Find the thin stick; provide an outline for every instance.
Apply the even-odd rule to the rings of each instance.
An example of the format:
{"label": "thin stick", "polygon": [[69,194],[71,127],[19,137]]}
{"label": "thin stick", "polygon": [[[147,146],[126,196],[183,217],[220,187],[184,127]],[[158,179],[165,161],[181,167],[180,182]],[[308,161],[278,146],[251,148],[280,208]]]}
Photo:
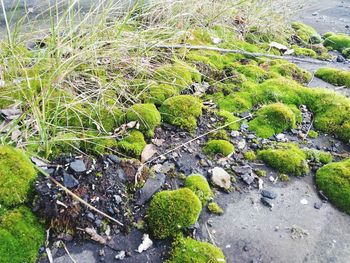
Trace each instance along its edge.
{"label": "thin stick", "polygon": [[265,57],[275,59],[283,59],[292,61],[305,62],[317,64],[327,64],[327,62],[321,61],[315,59],[297,58],[299,57],[289,56],[281,56],[268,54],[260,53],[254,53],[241,50],[228,49],[220,48],[212,46],[190,45],[183,45],[179,44],[171,45],[161,45],[158,44],[154,45],[147,45],[146,48],[172,49],[181,49],[183,48],[191,50],[205,50],[216,51],[222,53],[232,53],[239,54],[247,56],[256,57]]}
{"label": "thin stick", "polygon": [[55,184],[62,189],[69,195],[71,196],[78,201],[86,206],[90,209],[105,217],[121,226],[125,226],[121,222],[117,220],[103,212],[91,205],[89,203],[85,201],[77,195],[75,194],[60,183],[43,170],[39,167],[35,166],[35,167],[38,171],[49,179]]}
{"label": "thin stick", "polygon": [[63,245],[64,249],[69,257],[73,263],[77,263],[73,258],[69,252],[64,242],[62,240],[61,242]]}

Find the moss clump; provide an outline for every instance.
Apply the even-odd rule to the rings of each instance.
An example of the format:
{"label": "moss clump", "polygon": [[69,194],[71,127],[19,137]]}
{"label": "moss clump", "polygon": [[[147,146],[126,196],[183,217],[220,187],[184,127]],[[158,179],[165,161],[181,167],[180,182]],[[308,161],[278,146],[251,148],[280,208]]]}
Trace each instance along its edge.
{"label": "moss clump", "polygon": [[210,139],[223,140],[229,140],[229,138],[226,131],[224,130],[219,130],[217,131],[212,133],[208,135],[209,140]]}
{"label": "moss clump", "polygon": [[178,189],[180,190],[168,191],[162,191],[156,194],[151,201],[148,213],[148,225],[153,234],[157,238],[162,239],[171,236],[173,236],[180,232],[184,228],[188,227],[197,221],[202,208],[201,202],[197,196],[188,188]]}
{"label": "moss clump", "polygon": [[183,62],[178,61],[177,63],[164,65],[156,70],[154,75],[154,79],[164,83],[173,85],[181,89],[189,86],[195,82],[201,83],[201,75],[199,71],[195,68]]}
{"label": "moss clump", "polygon": [[1,257],[0,261],[4,263],[21,262],[25,262],[32,263],[36,262],[38,251],[45,238],[45,229],[37,222],[36,218],[28,208],[22,207],[17,208],[6,212],[0,215],[0,253]]}
{"label": "moss clump", "polygon": [[349,48],[345,48],[342,52],[342,54],[345,58],[349,59],[350,57],[350,46]]}
{"label": "moss clump", "polygon": [[256,114],[257,117],[248,123],[249,125],[249,130],[255,131],[258,136],[264,138],[268,138],[274,135],[282,132],[287,129],[296,127],[296,116],[291,108],[284,104],[280,103],[276,103],[267,105],[258,110]]}
{"label": "moss clump", "polygon": [[244,153],[244,158],[249,161],[253,161],[257,159],[255,152],[251,150],[252,151],[248,151]]}
{"label": "moss clump", "polygon": [[315,58],[317,57],[317,53],[313,50],[309,48],[303,48],[296,45],[293,45],[292,48],[294,50],[294,54],[297,56],[306,57],[310,57]]}
{"label": "moss clump", "polygon": [[143,134],[137,130],[133,130],[124,138],[115,144],[112,141],[112,148],[114,145],[118,148],[117,149],[131,157],[139,157],[141,154],[143,150],[146,145]]}
{"label": "moss clump", "polygon": [[345,86],[349,88],[350,88],[350,72],[333,68],[321,68],[316,71],[315,76],[331,84],[338,86]]}
{"label": "moss clump", "polygon": [[337,50],[341,52],[345,49],[348,48],[350,48],[350,36],[343,34],[327,34],[323,44],[324,44],[324,46],[330,49]]}
{"label": "moss clump", "polygon": [[269,70],[272,72],[275,72],[281,75],[281,76],[291,78],[300,83],[306,83],[310,82],[312,78],[312,74],[306,70],[302,69],[293,63],[288,62],[283,60],[275,60],[270,62],[270,66]]}
{"label": "moss clump", "polygon": [[313,27],[312,29],[312,27],[300,22],[296,22],[292,23],[292,28],[295,30],[296,34],[300,39],[306,43],[310,43],[315,44],[321,43],[322,40],[321,37]]}
{"label": "moss clump", "polygon": [[223,97],[217,99],[217,104],[219,107],[221,111],[222,115],[225,114],[223,117],[224,117],[228,118],[228,114],[222,112],[222,110],[232,113],[239,113],[244,112],[250,110],[253,106],[252,96],[250,93],[244,92],[241,92],[237,93],[232,93],[227,96]]}
{"label": "moss clump", "polygon": [[316,174],[316,184],[319,189],[326,195],[335,206],[349,214],[350,214],[350,159],[348,159],[343,161],[326,165],[318,170]]}
{"label": "moss clump", "polygon": [[321,163],[326,164],[327,164],[333,161],[333,159],[332,155],[328,152],[326,152],[314,149],[304,149],[304,151],[307,157],[307,159],[312,161]]}
{"label": "moss clump", "polygon": [[290,181],[290,179],[288,175],[286,174],[280,174],[279,177],[280,181],[285,182]]}
{"label": "moss clump", "polygon": [[268,72],[264,70],[264,69],[253,63],[248,64],[244,65],[237,63],[235,63],[231,65],[235,70],[242,74],[243,74],[249,79],[257,83],[260,83],[267,79],[271,78],[271,74]]}
{"label": "moss clump", "polygon": [[174,96],[178,95],[179,92],[178,92],[177,88],[171,85],[167,84],[154,84],[149,87],[148,93],[147,91],[145,97],[144,101],[147,103],[152,103],[158,106],[159,106],[167,99]]}
{"label": "moss clump", "polygon": [[223,110],[219,110],[221,111],[218,111],[217,115],[223,119],[224,120],[223,125],[228,125],[227,128],[232,131],[235,130],[233,131],[239,130],[240,126],[241,123],[238,121],[239,119],[238,117],[234,116],[231,112]]}
{"label": "moss clump", "polygon": [[213,194],[209,185],[205,177],[199,174],[194,174],[189,176],[188,176],[185,182],[185,187],[189,188],[191,190],[197,195],[201,202],[203,206],[210,200],[213,198]]}
{"label": "moss clump", "polygon": [[229,141],[223,140],[210,140],[203,149],[204,153],[209,154],[217,154],[219,153],[225,156],[227,156],[235,151],[234,147]]}
{"label": "moss clump", "polygon": [[8,146],[0,146],[0,205],[11,207],[25,202],[31,189],[31,185],[36,178],[37,174],[31,162],[24,152],[18,149]]}
{"label": "moss clump", "polygon": [[160,109],[161,114],[164,121],[168,123],[179,127],[188,131],[194,131],[197,125],[196,120],[202,113],[202,102],[198,98],[188,95],[180,95],[178,96],[172,97],[166,100],[162,105]]}
{"label": "moss clump", "polygon": [[161,121],[161,117],[160,114],[154,104],[134,104],[134,105],[130,107],[127,111],[121,118],[121,122],[126,123],[132,121],[138,121],[140,124],[140,130],[148,137],[153,137],[154,133],[154,129],[159,125]]}
{"label": "moss clump", "polygon": [[208,262],[215,263],[225,263],[226,261],[225,257],[221,249],[209,243],[197,241],[191,238],[184,238],[180,237],[174,242],[170,257],[165,263],[208,263]]}
{"label": "moss clump", "polygon": [[275,148],[271,148],[264,150],[258,151],[258,158],[263,161],[270,166],[274,168],[278,171],[282,173],[293,174],[291,175],[300,176],[309,173],[309,168],[307,162],[307,156],[304,151],[294,144],[288,143],[283,143],[281,144],[276,144]]}
{"label": "moss clump", "polygon": [[308,134],[309,138],[310,138],[314,139],[318,137],[318,132],[314,131],[315,130],[310,130]]}
{"label": "moss clump", "polygon": [[267,172],[265,170],[259,169],[257,170],[255,170],[256,175],[259,177],[266,177],[267,176]]}
{"label": "moss clump", "polygon": [[221,215],[224,213],[223,209],[215,202],[211,202],[210,204],[209,202],[208,209],[209,211],[214,214]]}

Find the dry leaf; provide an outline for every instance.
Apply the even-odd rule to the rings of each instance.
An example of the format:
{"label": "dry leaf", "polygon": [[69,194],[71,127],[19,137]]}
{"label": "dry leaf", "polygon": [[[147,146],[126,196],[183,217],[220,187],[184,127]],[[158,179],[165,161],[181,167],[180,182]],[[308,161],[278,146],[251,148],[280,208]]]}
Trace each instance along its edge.
{"label": "dry leaf", "polygon": [[153,155],[157,153],[157,150],[155,145],[153,144],[147,144],[143,150],[141,154],[141,162],[143,163],[150,159]]}
{"label": "dry leaf", "polygon": [[86,227],[84,230],[86,233],[90,235],[91,239],[103,245],[105,245],[107,242],[106,238],[105,238],[98,234],[94,228],[90,228]]}
{"label": "dry leaf", "polygon": [[114,135],[116,136],[120,136],[124,135],[127,131],[129,129],[136,129],[138,130],[140,126],[139,122],[135,121],[131,121],[131,122],[124,124],[119,127],[114,131]]}

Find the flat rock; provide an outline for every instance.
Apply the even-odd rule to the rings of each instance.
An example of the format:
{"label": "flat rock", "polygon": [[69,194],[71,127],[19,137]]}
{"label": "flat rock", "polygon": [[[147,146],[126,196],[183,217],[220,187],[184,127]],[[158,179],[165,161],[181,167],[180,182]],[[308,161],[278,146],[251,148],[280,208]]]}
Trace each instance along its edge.
{"label": "flat rock", "polygon": [[70,163],[70,167],[74,172],[79,173],[85,172],[87,170],[86,167],[86,166],[83,160],[77,159],[79,160],[76,160]]}
{"label": "flat rock", "polygon": [[248,165],[244,165],[246,166],[232,166],[232,169],[235,173],[240,175],[245,174],[252,174],[252,167]]}
{"label": "flat rock", "polygon": [[79,185],[79,181],[72,175],[66,172],[64,172],[63,179],[64,186],[68,188],[73,188],[78,186]]}
{"label": "flat rock", "polygon": [[274,192],[266,190],[262,190],[261,193],[262,196],[270,199],[275,199],[277,196],[278,195],[274,193]]}
{"label": "flat rock", "polygon": [[109,154],[111,155],[107,155],[107,158],[111,161],[116,164],[120,164],[120,158],[115,155]]}
{"label": "flat rock", "polygon": [[274,207],[273,206],[273,204],[270,199],[264,197],[260,197],[262,198],[260,199],[262,204],[270,208]]}
{"label": "flat rock", "polygon": [[138,205],[142,205],[148,201],[154,194],[160,190],[164,183],[166,178],[165,174],[156,174],[156,177],[154,178],[151,177],[147,179],[146,183],[144,185],[137,193],[138,199],[136,203]]}
{"label": "flat rock", "polygon": [[221,188],[228,190],[231,186],[231,177],[224,169],[219,167],[216,167],[211,170],[212,175],[211,179],[213,183],[213,184]]}
{"label": "flat rock", "polygon": [[242,174],[241,177],[244,182],[249,185],[251,185],[254,181],[254,176],[250,175],[252,174],[246,173],[244,174]]}

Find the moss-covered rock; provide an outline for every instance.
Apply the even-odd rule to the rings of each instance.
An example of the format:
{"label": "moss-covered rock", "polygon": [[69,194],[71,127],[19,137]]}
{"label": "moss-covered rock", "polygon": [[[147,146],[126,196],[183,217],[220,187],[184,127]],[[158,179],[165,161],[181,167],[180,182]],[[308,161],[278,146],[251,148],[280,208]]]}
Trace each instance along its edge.
{"label": "moss-covered rock", "polygon": [[[130,157],[139,157],[141,154],[143,150],[146,145],[143,134],[139,131],[135,130],[132,130],[128,135],[121,140],[115,144],[114,142],[110,142],[112,143],[112,147],[116,146],[118,150],[127,155]],[[111,139],[114,140],[116,139]]]}
{"label": "moss-covered rock", "polygon": [[180,237],[174,242],[170,257],[166,262],[167,263],[209,263],[207,262],[216,263],[225,263],[226,261],[225,257],[221,249],[209,243],[197,241],[191,238],[184,238]]}
{"label": "moss-covered rock", "polygon": [[307,157],[304,151],[294,144],[290,143],[282,143],[277,145],[273,148],[269,148],[269,149],[258,151],[258,158],[273,168],[282,173],[293,174],[291,175],[299,176],[307,174],[309,172],[309,168],[307,162]]}
{"label": "moss-covered rock", "polygon": [[314,149],[303,149],[306,155],[308,160],[325,164],[327,164],[333,161],[333,156],[328,152],[326,152]]}
{"label": "moss-covered rock", "polygon": [[349,214],[350,214],[350,159],[348,159],[343,161],[326,165],[318,170],[316,176],[316,184],[319,189],[324,193],[335,206]]}
{"label": "moss-covered rock", "polygon": [[153,235],[157,238],[162,239],[170,236],[174,236],[185,228],[193,224],[197,221],[202,208],[201,202],[194,192],[187,188],[171,191],[162,191],[156,194],[151,201],[148,211],[148,225]]}
{"label": "moss-covered rock", "polygon": [[293,22],[292,24],[292,28],[295,30],[296,34],[300,39],[306,43],[311,43],[316,44],[321,43],[322,40],[321,37],[313,27],[312,29],[312,27],[300,22]]}
{"label": "moss-covered rock", "polygon": [[324,35],[325,39],[323,45],[324,43],[324,46],[330,49],[337,50],[341,52],[345,49],[348,48],[350,48],[350,36],[349,36],[345,34],[326,34],[328,35]]}
{"label": "moss-covered rock", "polygon": [[199,174],[194,174],[189,176],[188,176],[185,182],[185,187],[186,187],[193,191],[198,197],[200,199],[203,206],[210,200],[212,199],[213,195],[213,193],[205,177]]}
{"label": "moss-covered rock", "polygon": [[212,202],[208,204],[208,209],[211,213],[219,215],[222,215],[224,212],[222,208],[215,202]]}
{"label": "moss-covered rock", "polygon": [[195,97],[188,95],[178,95],[180,96],[175,96],[168,99],[163,103],[160,109],[161,114],[164,121],[168,123],[179,127],[188,131],[194,131],[197,125],[196,120],[202,113],[202,104],[201,100]]}
{"label": "moss-covered rock", "polygon": [[33,263],[36,262],[38,251],[45,239],[45,228],[38,223],[36,218],[28,208],[20,207],[6,212],[0,215],[0,254],[1,256],[0,261],[4,263],[21,262]]}
{"label": "moss-covered rock", "polygon": [[140,124],[140,130],[148,137],[153,137],[154,133],[154,129],[159,125],[161,121],[161,117],[160,114],[154,104],[135,104],[129,108],[125,114],[121,116],[121,121],[122,123],[126,123],[132,121],[138,121]]}
{"label": "moss-covered rock", "polygon": [[273,103],[275,104],[270,104],[263,107],[257,111],[256,116],[253,120],[249,122],[249,130],[255,131],[258,136],[264,138],[268,138],[274,135],[282,132],[290,128],[296,128],[296,121],[297,117],[293,111],[290,107],[284,104],[280,103]]}
{"label": "moss-covered rock", "polygon": [[227,156],[235,151],[234,147],[229,141],[223,140],[210,140],[205,146],[203,149],[203,152],[207,154],[221,154],[225,156]]}
{"label": "moss-covered rock", "polygon": [[11,207],[25,202],[30,192],[31,186],[37,175],[32,163],[22,150],[16,149],[12,147],[8,146],[1,146],[0,149],[0,205]]}
{"label": "moss-covered rock", "polygon": [[316,71],[315,76],[327,82],[336,86],[345,86],[349,88],[350,88],[350,72],[348,71],[332,68],[321,68]]}

